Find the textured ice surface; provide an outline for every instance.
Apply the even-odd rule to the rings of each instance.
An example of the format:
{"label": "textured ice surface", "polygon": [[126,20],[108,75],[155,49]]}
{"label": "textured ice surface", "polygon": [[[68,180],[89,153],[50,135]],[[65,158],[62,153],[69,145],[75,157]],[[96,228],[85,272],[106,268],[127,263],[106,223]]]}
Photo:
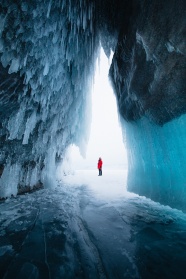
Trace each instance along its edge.
{"label": "textured ice surface", "polygon": [[0,203],[0,278],[13,279],[16,273],[17,278],[27,278],[31,274],[33,279],[64,278],[70,279],[77,278],[110,278],[136,278],[150,278],[155,279],[159,278],[170,279],[178,278],[185,279],[186,235],[186,216],[180,211],[163,206],[148,199],[126,192],[126,176],[120,171],[103,171],[104,177],[97,177],[97,171],[78,171],[75,176],[65,177],[54,190],[46,189],[31,194],[26,194]]}

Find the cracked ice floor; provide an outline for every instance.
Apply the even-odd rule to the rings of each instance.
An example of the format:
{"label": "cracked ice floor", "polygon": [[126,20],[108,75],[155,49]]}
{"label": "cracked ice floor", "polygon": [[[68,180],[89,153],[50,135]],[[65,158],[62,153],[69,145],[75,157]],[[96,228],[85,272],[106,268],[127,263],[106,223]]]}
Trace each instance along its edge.
{"label": "cracked ice floor", "polygon": [[65,177],[55,189],[46,189],[13,198],[0,203],[0,278],[7,279],[13,279],[84,278],[109,278],[113,279],[122,278],[142,278],[160,279],[185,278],[186,264],[186,214],[167,206],[163,206],[148,199],[133,194],[127,193],[125,189],[126,175],[124,171],[110,171],[103,171],[103,177],[97,177],[97,171],[79,171],[73,176]]}

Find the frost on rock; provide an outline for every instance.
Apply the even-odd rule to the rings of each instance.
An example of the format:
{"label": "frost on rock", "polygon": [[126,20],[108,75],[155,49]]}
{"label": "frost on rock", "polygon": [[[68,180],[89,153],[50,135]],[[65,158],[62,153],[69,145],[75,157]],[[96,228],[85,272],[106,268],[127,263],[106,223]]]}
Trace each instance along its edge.
{"label": "frost on rock", "polygon": [[1,11],[0,20],[0,66],[1,74],[0,78],[1,124],[0,138],[2,175],[0,179],[0,197],[5,197],[16,194],[18,189],[26,187],[32,188],[38,183],[49,185],[55,181],[55,173],[56,163],[63,158],[62,154],[71,143],[79,145],[83,152],[89,136],[87,127],[90,121],[90,91],[94,69],[94,62],[97,56],[97,51],[99,46],[98,39],[95,35],[95,8],[94,1],[90,1],[88,6],[84,0],[78,1],[37,1],[33,0],[28,2],[1,1],[0,6]]}

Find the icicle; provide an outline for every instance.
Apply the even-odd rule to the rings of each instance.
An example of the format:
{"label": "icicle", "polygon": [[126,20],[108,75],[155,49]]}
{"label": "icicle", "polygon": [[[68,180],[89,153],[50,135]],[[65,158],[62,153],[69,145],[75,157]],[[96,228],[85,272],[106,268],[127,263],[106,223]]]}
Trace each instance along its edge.
{"label": "icicle", "polygon": [[15,195],[14,196],[17,194],[19,181],[21,168],[19,164],[18,163],[11,165],[9,162],[5,167],[5,168],[2,175],[0,179],[0,197],[10,197],[11,195]]}
{"label": "icicle", "polygon": [[48,7],[47,14],[47,18],[49,18],[51,9],[52,1],[53,0],[50,0]]}
{"label": "icicle", "polygon": [[46,61],[43,73],[44,77],[45,76],[48,74],[49,70],[49,64],[47,60]]}
{"label": "icicle", "polygon": [[8,125],[9,135],[8,139],[11,140],[18,138],[19,134],[18,133],[21,126],[24,121],[25,112],[24,108],[20,108],[20,109],[16,115],[11,117],[8,122]]}
{"label": "icicle", "polygon": [[27,119],[25,132],[24,133],[23,144],[28,144],[29,137],[35,127],[37,121],[36,112],[34,111],[31,116]]}
{"label": "icicle", "polygon": [[18,71],[20,64],[20,62],[18,58],[17,59],[13,59],[10,66],[8,73],[10,74],[14,72],[16,73]]}

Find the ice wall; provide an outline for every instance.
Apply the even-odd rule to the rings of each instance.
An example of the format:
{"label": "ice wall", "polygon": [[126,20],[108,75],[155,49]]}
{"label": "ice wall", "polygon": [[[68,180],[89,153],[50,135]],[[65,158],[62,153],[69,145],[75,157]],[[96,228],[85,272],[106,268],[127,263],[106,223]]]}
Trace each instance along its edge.
{"label": "ice wall", "polygon": [[186,170],[186,132],[185,128],[186,124],[186,115],[184,115],[179,118],[175,119],[161,127],[149,122],[147,118],[143,118],[134,123],[129,123],[125,125],[126,129],[128,156],[129,173],[128,174],[128,187],[130,191],[134,192],[147,197],[164,204],[168,204],[174,207],[182,209],[186,209],[185,203],[186,197],[186,180],[185,176]]}
{"label": "ice wall", "polygon": [[15,195],[19,189],[28,189],[40,184],[49,185],[55,182],[55,173],[56,163],[63,159],[67,146],[72,143],[78,144],[83,154],[88,138],[91,112],[90,97],[90,90],[94,68],[94,62],[97,55],[98,39],[95,35],[95,8],[94,1],[89,1],[88,6],[85,0],[75,1],[54,1],[50,0],[44,1],[11,1],[0,0],[0,99],[1,103],[0,114],[0,164],[1,168],[0,189],[0,197]]}

